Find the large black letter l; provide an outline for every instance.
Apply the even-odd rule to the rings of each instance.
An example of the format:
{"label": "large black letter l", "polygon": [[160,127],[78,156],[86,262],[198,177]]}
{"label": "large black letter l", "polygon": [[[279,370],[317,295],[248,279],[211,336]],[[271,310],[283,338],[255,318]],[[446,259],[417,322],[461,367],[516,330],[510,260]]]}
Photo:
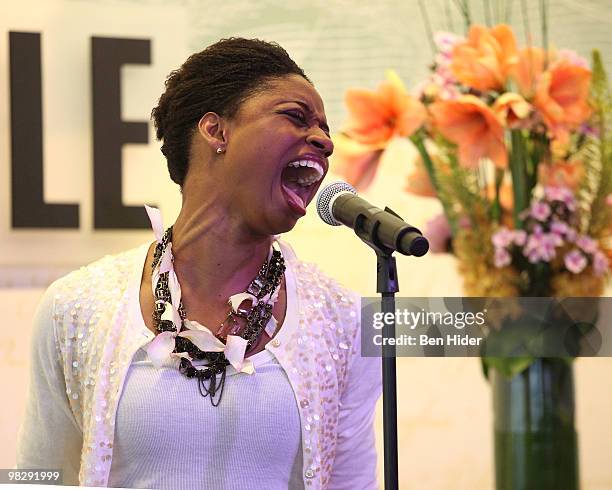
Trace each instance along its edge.
{"label": "large black letter l", "polygon": [[13,228],[79,228],[79,204],[50,204],[44,202],[43,189],[43,139],[42,116],[42,87],[40,33],[20,32],[9,32],[10,56],[11,134],[12,225]]}

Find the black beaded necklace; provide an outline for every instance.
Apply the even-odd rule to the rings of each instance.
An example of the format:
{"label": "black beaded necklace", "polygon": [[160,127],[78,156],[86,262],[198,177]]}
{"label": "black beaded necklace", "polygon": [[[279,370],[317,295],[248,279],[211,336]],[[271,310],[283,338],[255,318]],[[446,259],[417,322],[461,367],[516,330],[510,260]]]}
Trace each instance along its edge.
{"label": "black beaded necklace", "polygon": [[[255,278],[248,287],[246,292],[257,298],[257,304],[246,307],[239,306],[235,311],[231,307],[217,337],[225,341],[228,335],[238,335],[247,341],[246,353],[254,346],[272,316],[273,302],[271,298],[277,290],[285,270],[284,260],[280,251],[274,248],[271,257],[263,265]],[[197,378],[199,391],[203,397],[209,396],[213,406],[219,406],[225,383],[227,366],[230,364],[223,352],[203,352],[187,338],[176,336],[174,353],[187,352],[192,359],[207,361],[206,365],[197,367],[188,359],[180,358],[179,371],[188,378]],[[153,315],[153,323],[158,333],[166,331],[179,332],[183,329],[186,313],[181,299],[177,308],[181,321],[178,326],[169,320],[161,319],[167,303],[173,303],[168,283],[169,272],[162,272],[159,276],[154,292],[155,304]],[[172,240],[172,227],[169,227],[155,248],[152,266],[153,272],[158,265],[165,251]],[[240,328],[239,318],[242,323],[246,322],[246,326]],[[221,379],[217,384],[217,377],[220,373]],[[268,300],[259,301],[267,296]]]}

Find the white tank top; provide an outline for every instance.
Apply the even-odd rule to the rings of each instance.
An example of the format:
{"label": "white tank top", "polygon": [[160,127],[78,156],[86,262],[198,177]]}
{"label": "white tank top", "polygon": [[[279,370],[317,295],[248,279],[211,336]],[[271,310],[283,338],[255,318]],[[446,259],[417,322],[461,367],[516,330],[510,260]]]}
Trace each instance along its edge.
{"label": "white tank top", "polygon": [[222,399],[218,407],[212,407],[210,399],[200,396],[196,378],[188,379],[170,366],[156,370],[141,348],[136,354],[128,371],[117,411],[112,465],[110,470],[109,487],[185,490],[207,489],[222,490],[270,490],[303,489],[302,469],[301,428],[297,403],[287,376],[271,352],[264,350],[251,357],[256,371],[253,375],[228,371]]}

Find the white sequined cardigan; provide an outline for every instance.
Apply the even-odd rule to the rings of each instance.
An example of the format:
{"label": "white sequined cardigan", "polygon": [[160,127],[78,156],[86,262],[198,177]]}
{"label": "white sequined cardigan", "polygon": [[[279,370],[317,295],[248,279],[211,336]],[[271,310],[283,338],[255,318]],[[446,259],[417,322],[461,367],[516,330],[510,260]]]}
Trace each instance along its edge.
{"label": "white sequined cardigan", "polygon": [[[17,461],[18,468],[63,468],[64,483],[91,486],[107,486],[112,459],[115,417],[127,370],[136,351],[150,341],[153,334],[140,326],[136,328],[128,313],[130,305],[139,301],[140,278],[148,246],[144,246],[115,256],[108,256],[57,281],[50,287],[39,305],[33,329],[33,351],[30,390],[25,420],[20,433]],[[271,343],[272,351],[287,374],[295,395],[301,422],[304,485],[308,489],[376,489],[376,457],[373,423],[375,405],[381,391],[380,359],[360,357],[359,298],[324,275],[316,266],[299,261],[288,245],[280,243],[287,266],[287,287],[294,287],[298,301],[299,321],[297,325],[284,324]]]}

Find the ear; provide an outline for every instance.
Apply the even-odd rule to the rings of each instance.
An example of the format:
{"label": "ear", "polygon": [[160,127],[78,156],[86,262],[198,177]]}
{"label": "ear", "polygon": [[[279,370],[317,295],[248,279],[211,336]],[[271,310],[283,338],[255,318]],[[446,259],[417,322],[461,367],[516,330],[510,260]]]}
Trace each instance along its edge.
{"label": "ear", "polygon": [[205,143],[209,146],[212,151],[215,151],[219,148],[225,148],[226,144],[227,144],[225,136],[226,128],[226,120],[214,112],[208,112],[202,116],[198,123],[198,130],[199,134]]}

